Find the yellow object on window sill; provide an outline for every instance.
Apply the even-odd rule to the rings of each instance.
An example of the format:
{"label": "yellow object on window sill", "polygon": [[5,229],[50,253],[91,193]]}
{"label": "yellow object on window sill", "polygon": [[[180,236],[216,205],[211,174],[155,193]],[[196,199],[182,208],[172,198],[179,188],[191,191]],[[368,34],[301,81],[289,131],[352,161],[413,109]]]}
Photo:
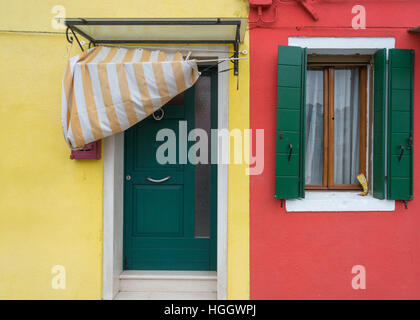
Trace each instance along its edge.
{"label": "yellow object on window sill", "polygon": [[366,196],[368,192],[368,189],[367,180],[364,174],[363,173],[359,173],[361,174],[357,175],[357,178],[359,182],[362,186],[363,188],[363,192],[358,194],[358,195],[362,196]]}

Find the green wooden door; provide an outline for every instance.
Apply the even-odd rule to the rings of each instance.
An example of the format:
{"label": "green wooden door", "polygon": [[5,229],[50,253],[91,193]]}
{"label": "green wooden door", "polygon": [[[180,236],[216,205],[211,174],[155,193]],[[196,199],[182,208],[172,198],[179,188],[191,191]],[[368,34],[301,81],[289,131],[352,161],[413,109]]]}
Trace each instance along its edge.
{"label": "green wooden door", "polygon": [[[160,121],[151,116],[131,128],[125,132],[124,187],[124,258],[123,265],[125,270],[216,270],[216,251],[217,165],[193,165],[188,161],[181,161],[187,158],[187,151],[196,141],[187,141],[186,133],[195,128],[197,122],[201,122],[201,118],[197,121],[196,117],[201,115],[199,108],[208,110],[209,129],[217,127],[217,92],[215,92],[217,77],[214,73],[205,73],[196,85],[163,107],[164,115]],[[156,151],[164,142],[156,140],[156,133],[162,129],[171,129],[176,136],[176,163],[161,165],[156,159]],[[207,200],[202,191],[207,189]],[[203,211],[207,211],[208,217],[203,217]],[[209,84],[203,86],[203,81]],[[206,97],[208,101],[203,103]]]}

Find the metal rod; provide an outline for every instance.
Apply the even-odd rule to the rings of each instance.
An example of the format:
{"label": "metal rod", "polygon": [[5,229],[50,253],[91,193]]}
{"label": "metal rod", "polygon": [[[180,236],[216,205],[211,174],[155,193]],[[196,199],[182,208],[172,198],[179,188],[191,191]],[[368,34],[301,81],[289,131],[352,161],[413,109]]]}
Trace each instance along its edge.
{"label": "metal rod", "polygon": [[[248,59],[248,57],[239,57],[237,58],[229,58],[209,59],[203,60],[195,58],[194,58],[197,62],[201,63],[208,62],[232,61],[239,60]],[[168,48],[164,46],[160,47],[142,46],[143,47],[161,49],[159,50],[165,49],[163,50],[169,49],[178,50],[178,48],[170,47],[168,47]],[[207,52],[205,51],[214,52],[223,52],[228,53],[231,51],[225,52],[227,51],[209,50],[202,50],[198,49],[196,50],[190,49],[192,50],[187,49],[184,51],[198,51]],[[132,46],[126,46],[110,45],[106,45],[110,47],[131,48],[140,48],[142,47]],[[247,54],[246,50],[245,49],[243,54]]]}
{"label": "metal rod", "polygon": [[[218,50],[206,49],[195,49],[192,47],[181,47],[163,46],[165,45],[160,46],[156,46],[138,45],[114,45],[110,44],[105,46],[115,47],[128,48],[126,49],[133,48],[139,48],[160,49],[168,50],[181,51],[202,52],[208,52],[227,53],[234,53],[235,51]],[[245,55],[247,54],[247,50],[243,50],[238,53],[240,53]]]}
{"label": "metal rod", "polygon": [[69,26],[78,25],[240,25],[242,21],[238,20],[220,20],[220,18],[216,18],[213,20],[174,20],[158,20],[154,19],[148,20],[110,20],[100,19],[96,20],[76,19],[70,19],[64,19],[64,24]]}
{"label": "metal rod", "polygon": [[108,43],[113,44],[119,44],[117,43],[126,44],[134,44],[149,43],[153,44],[160,43],[181,44],[185,43],[198,44],[222,44],[220,43],[227,44],[232,44],[235,42],[232,40],[179,40],[127,40],[123,40],[125,39],[117,40],[96,40],[96,39],[92,42],[106,44]]}
{"label": "metal rod", "polygon": [[228,61],[233,61],[237,60],[248,59],[248,57],[242,57],[238,58],[226,58],[214,59],[204,60],[196,59],[196,61],[201,63],[204,62],[211,62]]}

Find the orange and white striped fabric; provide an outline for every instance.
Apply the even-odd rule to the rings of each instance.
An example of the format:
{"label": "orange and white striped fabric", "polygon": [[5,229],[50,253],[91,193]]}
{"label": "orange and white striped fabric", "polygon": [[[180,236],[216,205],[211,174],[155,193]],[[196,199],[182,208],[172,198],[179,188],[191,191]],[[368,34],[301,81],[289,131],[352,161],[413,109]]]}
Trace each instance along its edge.
{"label": "orange and white striped fabric", "polygon": [[62,89],[62,125],[65,138],[70,148],[74,149],[82,147],[86,144],[123,131],[142,120],[161,107],[174,97],[192,86],[198,78],[199,74],[195,60],[183,60],[181,52],[171,53],[166,53],[162,51],[152,51],[141,49],[130,49],[114,47],[98,46],[70,59],[64,74]]}

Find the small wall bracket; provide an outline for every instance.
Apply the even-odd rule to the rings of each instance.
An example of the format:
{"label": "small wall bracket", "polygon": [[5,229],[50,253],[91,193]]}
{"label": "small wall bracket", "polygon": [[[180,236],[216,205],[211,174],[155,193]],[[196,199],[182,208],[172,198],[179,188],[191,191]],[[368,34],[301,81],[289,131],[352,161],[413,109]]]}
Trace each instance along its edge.
{"label": "small wall bracket", "polygon": [[[68,26],[66,29],[66,37],[68,42],[72,44],[75,38],[77,42],[83,53],[84,50],[83,47],[80,42],[78,38],[72,28]],[[69,35],[69,29],[72,32],[73,36]],[[74,35],[74,39],[73,37]]]}
{"label": "small wall bracket", "polygon": [[[239,58],[239,48],[240,38],[239,31],[239,27],[237,27],[236,32],[236,38],[234,44],[233,43],[234,49],[234,58]],[[239,75],[239,60],[235,59],[234,61],[233,59],[234,65],[234,75],[237,76]]]}
{"label": "small wall bracket", "polygon": [[314,21],[318,21],[319,19],[319,17],[314,7],[310,4],[309,4],[307,0],[298,0],[298,1],[300,4],[305,10],[312,18]]}

